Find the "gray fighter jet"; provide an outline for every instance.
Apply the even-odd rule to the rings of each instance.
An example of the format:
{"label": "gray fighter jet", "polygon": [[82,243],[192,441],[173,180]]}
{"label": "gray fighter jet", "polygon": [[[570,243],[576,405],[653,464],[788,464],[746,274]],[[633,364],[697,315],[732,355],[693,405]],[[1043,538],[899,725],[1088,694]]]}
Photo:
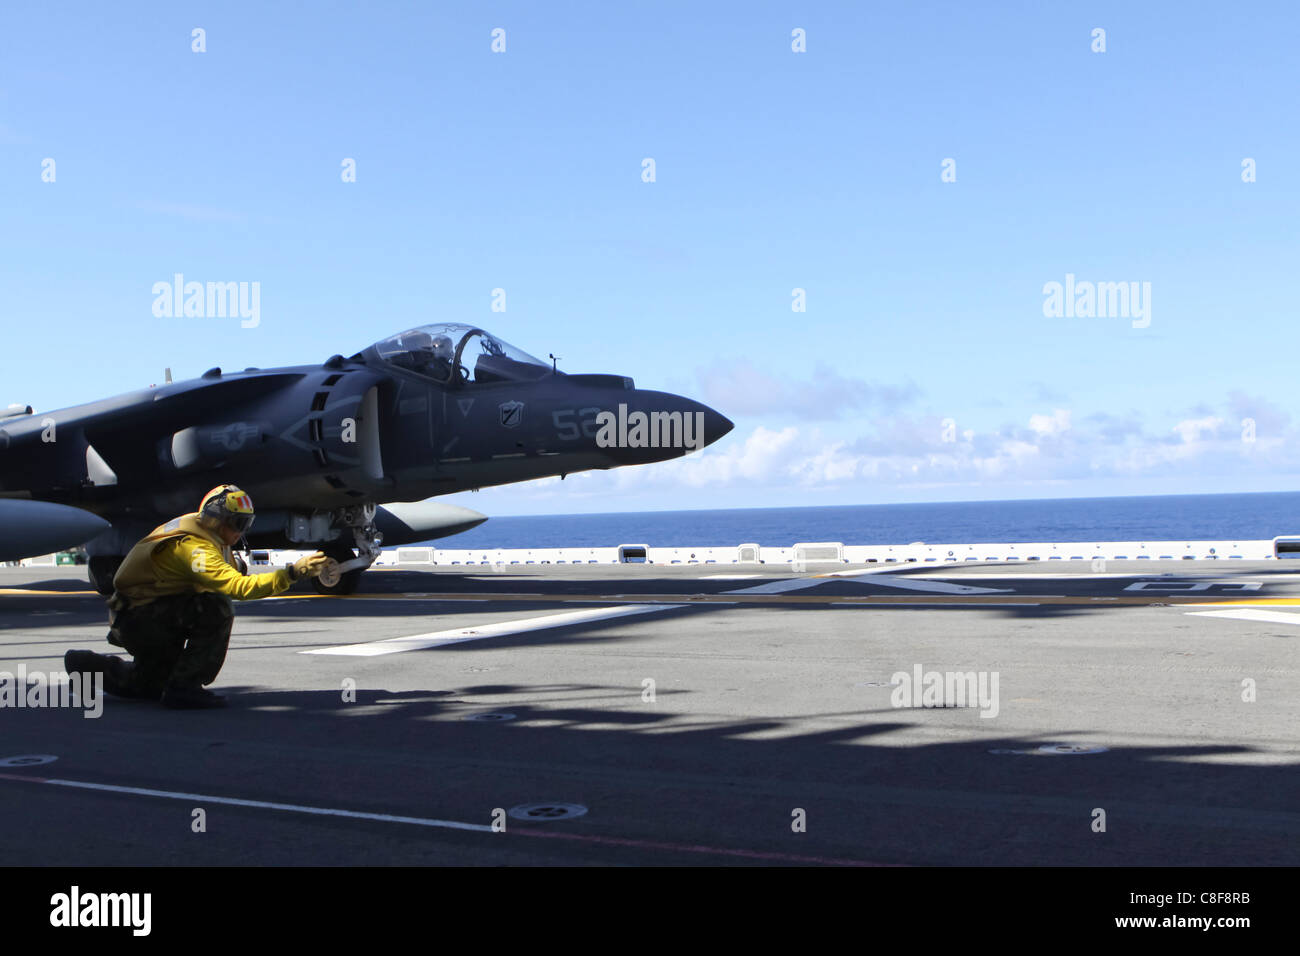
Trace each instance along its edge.
{"label": "gray fighter jet", "polygon": [[165,520],[193,510],[205,491],[227,481],[248,490],[258,510],[247,540],[251,548],[321,549],[337,562],[316,584],[325,593],[351,593],[383,545],[400,545],[457,534],[487,519],[476,511],[429,499],[456,492],[545,477],[669,459],[708,445],[732,430],[731,421],[700,403],[673,394],[637,389],[629,377],[605,374],[566,374],[479,329],[458,323],[417,327],[377,343],[348,358],[336,354],[320,365],[224,372],[216,367],[197,378],[43,414],[19,406],[0,419],[0,561],[86,541],[91,582],[106,594],[122,557],[135,541]]}

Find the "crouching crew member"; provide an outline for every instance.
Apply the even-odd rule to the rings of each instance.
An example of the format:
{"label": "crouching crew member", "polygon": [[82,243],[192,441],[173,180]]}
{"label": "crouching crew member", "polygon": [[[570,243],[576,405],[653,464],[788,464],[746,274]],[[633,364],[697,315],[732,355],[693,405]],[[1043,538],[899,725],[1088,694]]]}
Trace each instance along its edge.
{"label": "crouching crew member", "polygon": [[190,709],[225,706],[225,698],[205,688],[215,680],[224,663],[233,624],[232,600],[251,600],[280,594],[301,578],[317,576],[329,560],[320,551],[284,568],[256,575],[244,575],[235,565],[232,549],[252,524],[255,512],[247,494],[234,485],[222,485],[206,494],[197,513],[181,516],[156,529],[129,551],[114,578],[115,591],[109,602],[111,628],[107,640],[131,653],[134,662],[90,651],[70,650],[64,657],[67,672],[103,672],[105,690],[115,696],[159,700],[167,707]]}

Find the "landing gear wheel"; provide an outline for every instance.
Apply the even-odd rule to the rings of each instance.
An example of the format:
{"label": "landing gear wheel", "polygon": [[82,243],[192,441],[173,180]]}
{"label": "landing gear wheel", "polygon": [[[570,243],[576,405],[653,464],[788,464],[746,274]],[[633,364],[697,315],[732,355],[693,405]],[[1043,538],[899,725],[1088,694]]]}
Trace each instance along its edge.
{"label": "landing gear wheel", "polygon": [[114,591],[113,579],[125,556],[113,555],[89,557],[87,571],[90,584],[103,596],[111,596]]}
{"label": "landing gear wheel", "polygon": [[[320,575],[312,579],[312,585],[317,593],[325,595],[345,595],[354,593],[357,589],[364,569],[357,569],[339,574],[336,567],[330,567]],[[339,546],[330,546],[321,550],[337,564],[352,560],[357,556],[353,549]]]}

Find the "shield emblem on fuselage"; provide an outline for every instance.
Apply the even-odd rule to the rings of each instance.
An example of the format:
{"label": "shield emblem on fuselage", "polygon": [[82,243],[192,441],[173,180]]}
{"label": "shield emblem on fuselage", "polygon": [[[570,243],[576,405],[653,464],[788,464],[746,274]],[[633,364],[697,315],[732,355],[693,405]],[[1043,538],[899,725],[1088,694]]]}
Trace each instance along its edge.
{"label": "shield emblem on fuselage", "polygon": [[524,404],[516,400],[499,404],[499,421],[502,427],[511,428],[516,427],[521,423]]}

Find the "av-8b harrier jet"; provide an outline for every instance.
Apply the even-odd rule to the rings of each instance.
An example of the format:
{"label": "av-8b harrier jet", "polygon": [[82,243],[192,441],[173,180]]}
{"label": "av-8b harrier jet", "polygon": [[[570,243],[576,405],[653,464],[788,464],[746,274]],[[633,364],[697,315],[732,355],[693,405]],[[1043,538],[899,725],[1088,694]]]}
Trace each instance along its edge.
{"label": "av-8b harrier jet", "polygon": [[205,491],[220,483],[231,482],[250,492],[258,514],[247,540],[251,548],[321,549],[338,563],[317,587],[325,593],[351,593],[383,545],[405,544],[456,534],[487,520],[482,513],[428,499],[456,492],[557,475],[669,459],[714,442],[732,429],[730,420],[699,402],[668,393],[636,389],[631,379],[617,374],[566,374],[476,327],[436,323],[402,332],[346,358],[339,354],[318,365],[226,372],[214,367],[200,377],[48,413],[13,407],[0,421],[0,560],[40,553],[86,541],[91,582],[106,594],[122,557],[135,541],[167,519],[193,511]]}

